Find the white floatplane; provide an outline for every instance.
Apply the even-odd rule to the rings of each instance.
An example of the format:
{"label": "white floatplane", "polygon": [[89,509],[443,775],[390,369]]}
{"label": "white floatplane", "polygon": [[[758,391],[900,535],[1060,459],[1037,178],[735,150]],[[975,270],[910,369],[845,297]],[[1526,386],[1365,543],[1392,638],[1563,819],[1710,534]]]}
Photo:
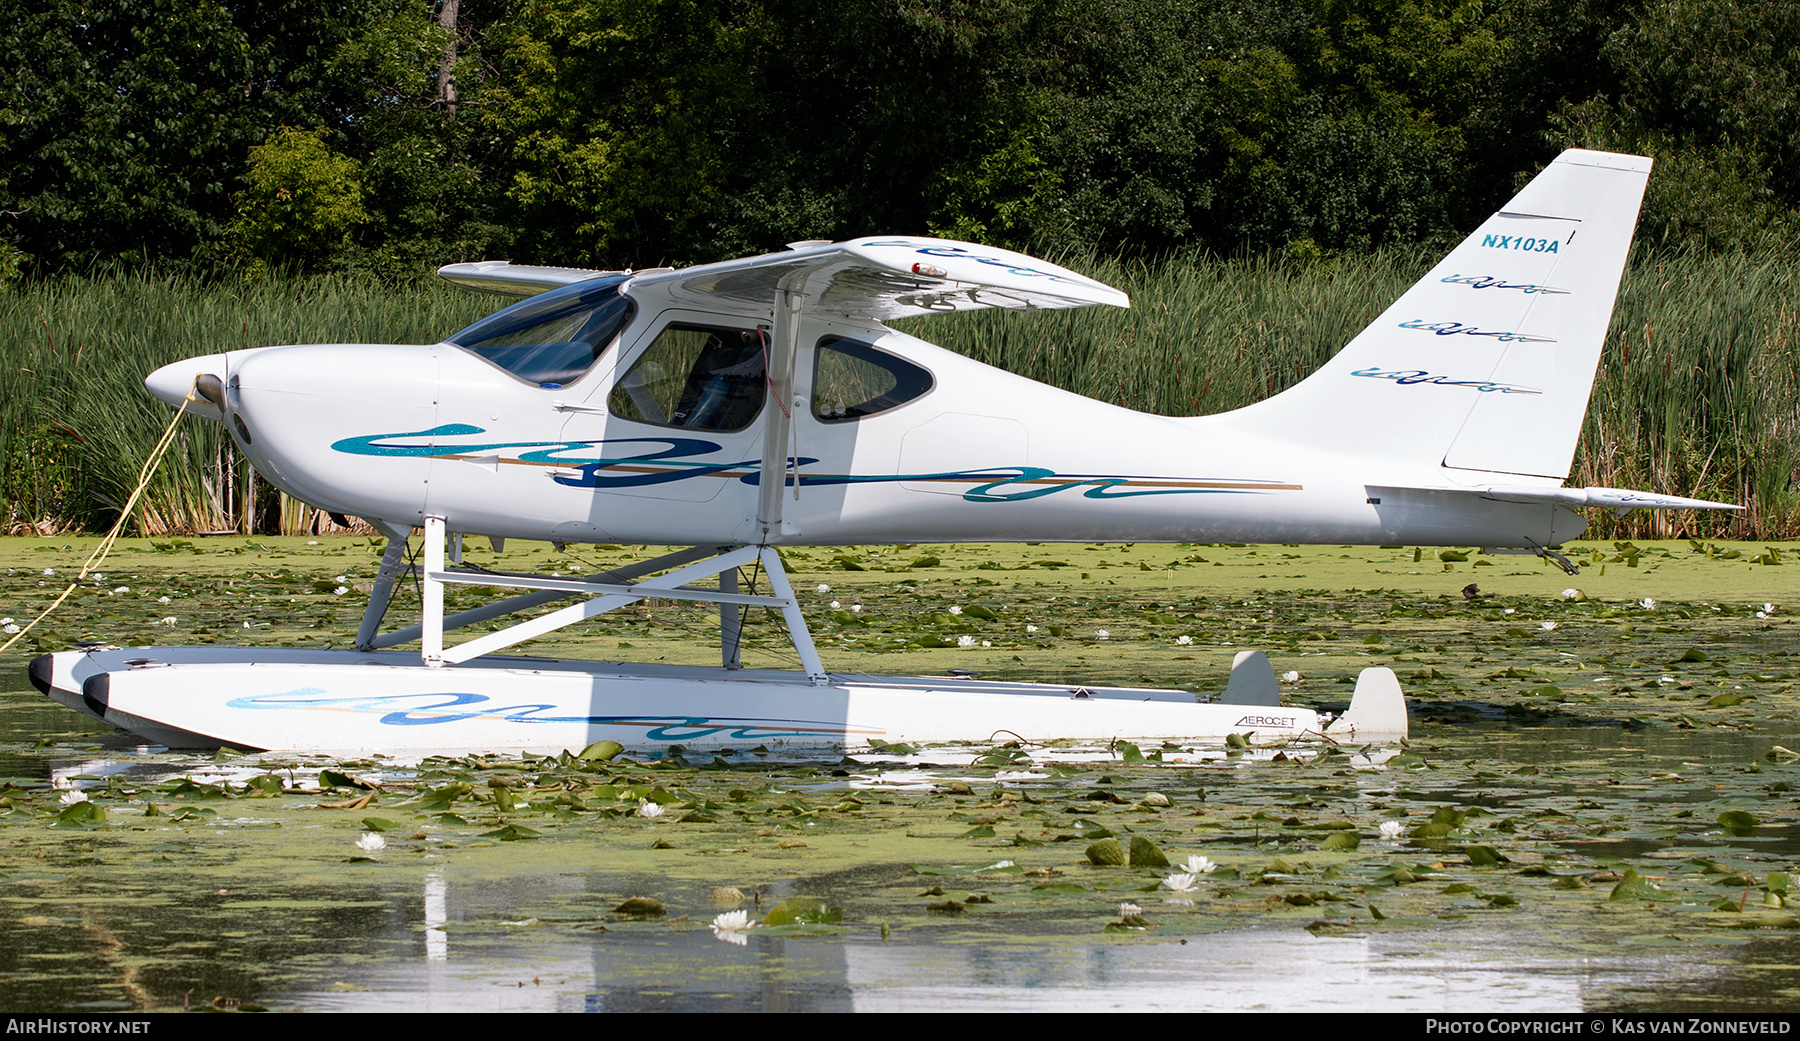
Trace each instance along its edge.
{"label": "white floatplane", "polygon": [[[223,424],[260,473],[292,496],[334,513],[364,517],[391,538],[354,650],[193,647],[101,649],[41,656],[30,668],[37,686],[61,702],[162,744],[343,752],[552,751],[610,738],[629,746],[856,745],[991,737],[1210,740],[1251,730],[1264,741],[1326,732],[1325,717],[1280,705],[1266,660],[1241,661],[1222,701],[1204,705],[1188,692],[832,674],[820,660],[775,548],[786,545],[1004,541],[1244,542],[1475,545],[1549,556],[1586,523],[1572,508],[1733,509],[1725,504],[1612,488],[1564,488],[1651,163],[1644,157],[1567,151],[1318,371],[1288,391],[1233,413],[1174,419],[1111,406],[991,368],[885,326],[889,319],[966,310],[1129,306],[1125,293],[1018,252],[905,235],[794,244],[780,253],[677,270],[608,272],[489,263],[450,265],[439,274],[468,288],[528,298],[434,345],[307,345],[240,350],[172,363],[146,380],[161,400]],[[501,649],[649,597],[719,604],[721,668],[685,668],[500,656]],[[470,536],[685,547],[602,575],[583,578],[488,571],[461,563],[461,538]],[[1405,709],[1391,672],[1365,670],[1349,712],[1328,730],[1360,740],[1405,734]],[[802,667],[796,672],[741,669],[737,651],[743,607],[779,611]],[[424,600],[419,625],[381,632],[395,582],[416,576]],[[452,583],[516,590],[507,600],[445,616],[443,590]],[[445,633],[571,597],[577,602],[454,645]],[[423,529],[422,561],[408,563],[407,537]],[[766,589],[739,589],[744,566],[764,576]]]}

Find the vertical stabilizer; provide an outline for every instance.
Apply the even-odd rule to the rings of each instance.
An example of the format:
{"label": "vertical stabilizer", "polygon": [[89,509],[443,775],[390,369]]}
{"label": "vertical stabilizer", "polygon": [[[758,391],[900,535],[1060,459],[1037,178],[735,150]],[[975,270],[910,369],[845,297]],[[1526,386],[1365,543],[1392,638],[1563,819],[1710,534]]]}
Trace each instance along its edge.
{"label": "vertical stabilizer", "polygon": [[1235,656],[1230,672],[1226,691],[1220,700],[1221,704],[1274,707],[1281,706],[1281,697],[1272,666],[1262,651],[1239,651]]}
{"label": "vertical stabilizer", "polygon": [[1566,151],[1314,375],[1276,397],[1231,414],[1225,421],[1247,432],[1395,463],[1561,479],[1568,474],[1652,161],[1648,158],[1580,150]]}
{"label": "vertical stabilizer", "polygon": [[1348,710],[1326,729],[1327,736],[1340,740],[1388,741],[1405,740],[1409,732],[1409,720],[1402,690],[1393,671],[1385,667],[1364,668],[1359,675]]}

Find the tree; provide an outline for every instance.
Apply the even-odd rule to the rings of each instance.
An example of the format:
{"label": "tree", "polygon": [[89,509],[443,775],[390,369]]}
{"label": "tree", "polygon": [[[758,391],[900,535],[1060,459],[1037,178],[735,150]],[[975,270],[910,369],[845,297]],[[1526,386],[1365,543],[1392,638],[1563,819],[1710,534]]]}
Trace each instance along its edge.
{"label": "tree", "polygon": [[260,270],[268,265],[290,263],[314,268],[332,262],[352,246],[351,232],[370,218],[364,204],[361,163],[328,149],[323,140],[327,131],[284,128],[250,151],[248,186],[237,198],[238,216],[226,233],[234,253]]}

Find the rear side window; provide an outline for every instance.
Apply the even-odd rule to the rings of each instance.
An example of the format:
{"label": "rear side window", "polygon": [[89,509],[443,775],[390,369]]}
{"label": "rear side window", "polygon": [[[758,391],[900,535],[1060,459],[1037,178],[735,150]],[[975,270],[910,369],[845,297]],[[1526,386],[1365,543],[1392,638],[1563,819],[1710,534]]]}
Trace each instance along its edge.
{"label": "rear side window", "polygon": [[633,302],[619,291],[626,276],[585,281],[540,294],[505,309],[449,337],[448,342],[478,355],[522,379],[553,390],[585,374],[610,346],[636,311]]}
{"label": "rear side window", "polygon": [[859,341],[829,336],[820,342],[816,351],[812,388],[812,411],[823,422],[851,421],[891,410],[929,392],[934,387],[934,378],[929,371],[904,359]]}

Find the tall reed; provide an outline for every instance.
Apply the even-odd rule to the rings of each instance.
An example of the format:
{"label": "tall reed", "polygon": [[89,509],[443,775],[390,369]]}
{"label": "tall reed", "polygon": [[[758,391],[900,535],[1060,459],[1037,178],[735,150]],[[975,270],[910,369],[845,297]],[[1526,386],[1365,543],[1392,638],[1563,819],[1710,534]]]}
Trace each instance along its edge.
{"label": "tall reed", "polygon": [[[148,395],[141,381],[153,369],[185,357],[265,344],[307,342],[433,342],[493,309],[499,301],[441,285],[385,286],[372,281],[337,278],[286,279],[222,285],[124,274],[68,278],[27,286],[0,297],[0,495],[5,503],[4,530],[48,532],[68,527],[106,527],[129,494],[144,456],[169,419],[168,409]],[[137,527],[143,533],[240,529],[255,523],[259,507],[250,473],[216,423],[187,422],[149,489]]]}

